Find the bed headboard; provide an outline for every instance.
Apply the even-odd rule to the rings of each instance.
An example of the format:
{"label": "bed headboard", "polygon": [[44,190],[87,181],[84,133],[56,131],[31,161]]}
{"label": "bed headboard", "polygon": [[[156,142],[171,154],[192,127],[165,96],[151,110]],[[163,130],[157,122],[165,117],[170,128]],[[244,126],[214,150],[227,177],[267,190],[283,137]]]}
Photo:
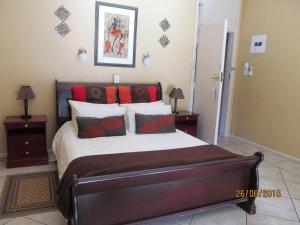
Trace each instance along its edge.
{"label": "bed headboard", "polygon": [[61,127],[64,123],[70,120],[71,120],[71,112],[68,100],[72,99],[72,94],[71,90],[72,86],[77,85],[83,84],[87,86],[95,86],[95,85],[104,87],[109,86],[117,86],[121,85],[130,86],[146,86],[150,84],[152,85],[156,85],[158,91],[157,96],[158,100],[162,100],[162,87],[160,82],[156,83],[126,83],[122,84],[106,83],[98,83],[72,82],[61,82],[56,80],[56,112],[57,124],[57,128]]}

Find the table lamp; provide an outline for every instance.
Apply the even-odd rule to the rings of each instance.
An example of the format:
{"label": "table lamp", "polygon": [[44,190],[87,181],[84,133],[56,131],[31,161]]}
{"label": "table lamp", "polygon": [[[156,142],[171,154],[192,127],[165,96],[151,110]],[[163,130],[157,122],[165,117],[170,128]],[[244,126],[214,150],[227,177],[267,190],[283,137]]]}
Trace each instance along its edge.
{"label": "table lamp", "polygon": [[35,99],[35,94],[32,89],[31,86],[21,86],[19,93],[17,97],[17,100],[24,100],[24,115],[21,116],[21,118],[26,120],[26,121],[31,118],[31,115],[28,115],[28,100],[31,99]]}
{"label": "table lamp", "polygon": [[184,99],[184,97],[183,92],[181,88],[173,88],[170,93],[169,96],[171,98],[175,99],[175,101],[173,113],[177,114],[177,100],[180,99]]}

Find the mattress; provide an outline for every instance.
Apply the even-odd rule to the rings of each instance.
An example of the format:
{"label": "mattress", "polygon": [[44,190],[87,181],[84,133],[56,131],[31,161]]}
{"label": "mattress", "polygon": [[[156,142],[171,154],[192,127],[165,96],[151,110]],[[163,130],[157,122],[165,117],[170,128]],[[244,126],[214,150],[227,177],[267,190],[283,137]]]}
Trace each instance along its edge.
{"label": "mattress", "polygon": [[79,139],[77,136],[77,131],[69,120],[58,131],[55,136],[52,145],[52,150],[57,160],[59,177],[61,178],[71,161],[84,156],[97,155],[113,154],[131,152],[153,151],[160,150],[165,150],[206,145],[208,144],[179,130],[174,133],[158,134],[149,134],[139,135],[128,132],[125,136],[103,137],[88,139]]}

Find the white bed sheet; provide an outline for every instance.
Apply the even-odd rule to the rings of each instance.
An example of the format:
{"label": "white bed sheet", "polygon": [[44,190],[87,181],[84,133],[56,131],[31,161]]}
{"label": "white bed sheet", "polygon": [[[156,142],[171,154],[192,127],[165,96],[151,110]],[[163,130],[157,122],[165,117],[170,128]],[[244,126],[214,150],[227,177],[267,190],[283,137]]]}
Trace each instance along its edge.
{"label": "white bed sheet", "polygon": [[208,144],[177,129],[176,133],[158,134],[151,134],[139,135],[127,132],[127,136],[108,137],[104,137],[89,139],[79,139],[77,136],[77,131],[70,121],[64,124],[55,135],[52,145],[52,150],[57,160],[59,176],[60,179],[71,161],[82,156],[97,155],[131,152],[162,150],[206,145]]}

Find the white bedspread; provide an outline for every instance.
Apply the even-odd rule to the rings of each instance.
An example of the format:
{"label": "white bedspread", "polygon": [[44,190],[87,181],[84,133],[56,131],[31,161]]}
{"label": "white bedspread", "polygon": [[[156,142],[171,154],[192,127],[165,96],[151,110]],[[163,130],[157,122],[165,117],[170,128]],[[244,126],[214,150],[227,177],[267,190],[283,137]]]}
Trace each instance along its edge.
{"label": "white bedspread", "polygon": [[104,137],[89,139],[78,139],[76,129],[73,127],[71,122],[66,122],[58,131],[54,138],[52,146],[52,150],[57,160],[60,179],[71,161],[75,159],[83,156],[96,155],[131,152],[148,151],[172,149],[204,145],[208,144],[183,132],[178,130],[174,133],[162,134],[154,134],[138,135],[127,132],[127,136],[108,137]]}

